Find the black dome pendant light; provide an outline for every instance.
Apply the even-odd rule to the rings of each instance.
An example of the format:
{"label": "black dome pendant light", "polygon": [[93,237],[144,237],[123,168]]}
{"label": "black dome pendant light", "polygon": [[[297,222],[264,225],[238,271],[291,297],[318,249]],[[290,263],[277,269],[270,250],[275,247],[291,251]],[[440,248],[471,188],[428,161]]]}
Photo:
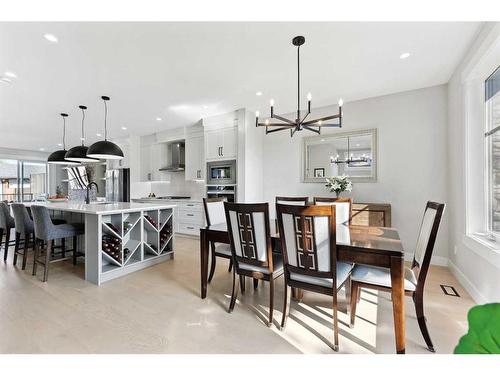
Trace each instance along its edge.
{"label": "black dome pendant light", "polygon": [[89,157],[103,159],[122,159],[124,156],[123,152],[118,145],[114,143],[107,140],[107,102],[111,99],[105,95],[101,97],[104,102],[105,112],[104,122],[104,126],[105,134],[104,132],[105,140],[103,141],[99,141],[93,144],[88,148],[87,155]]}
{"label": "black dome pendant light", "polygon": [[76,162],[87,163],[92,163],[101,161],[95,158],[88,157],[87,154],[88,147],[84,145],[85,136],[84,129],[85,111],[88,107],[81,105],[79,107],[82,111],[82,127],[81,132],[82,130],[81,139],[82,143],[80,146],[76,146],[67,151],[65,155],[65,159]]}
{"label": "black dome pendant light", "polygon": [[62,145],[63,143],[63,148],[62,150],[58,150],[50,154],[47,160],[48,165],[49,164],[68,165],[77,165],[81,163],[66,160],[65,157],[67,151],[65,148],[65,119],[69,116],[65,113],[61,113],[60,115],[62,116],[63,120],[63,138]]}

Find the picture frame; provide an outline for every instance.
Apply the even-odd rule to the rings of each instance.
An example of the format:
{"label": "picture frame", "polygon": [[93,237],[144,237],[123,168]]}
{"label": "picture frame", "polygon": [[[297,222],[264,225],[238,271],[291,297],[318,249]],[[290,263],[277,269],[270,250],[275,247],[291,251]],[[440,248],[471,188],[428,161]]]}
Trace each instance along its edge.
{"label": "picture frame", "polygon": [[325,176],[325,168],[314,168],[314,177],[317,178],[324,178]]}

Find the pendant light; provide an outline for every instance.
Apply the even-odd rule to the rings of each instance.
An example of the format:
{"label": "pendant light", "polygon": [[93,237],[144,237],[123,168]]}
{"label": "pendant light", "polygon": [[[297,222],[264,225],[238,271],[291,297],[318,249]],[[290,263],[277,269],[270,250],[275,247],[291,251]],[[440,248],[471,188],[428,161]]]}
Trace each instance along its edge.
{"label": "pendant light", "polygon": [[60,114],[62,116],[63,120],[63,137],[62,141],[63,145],[63,149],[62,150],[58,150],[50,154],[47,160],[48,165],[49,164],[68,165],[77,165],[80,163],[73,161],[69,161],[65,159],[65,156],[67,151],[65,148],[65,121],[68,116],[65,112]]}
{"label": "pendant light", "polygon": [[76,146],[67,151],[65,155],[65,159],[67,160],[84,163],[90,163],[99,162],[99,159],[88,157],[87,154],[88,147],[84,145],[85,136],[84,129],[85,111],[88,107],[81,105],[78,107],[81,109],[82,113],[81,139],[82,143],[80,146]]}
{"label": "pendant light", "polygon": [[107,102],[111,99],[106,96],[102,96],[102,101],[103,99],[105,109],[104,124],[104,137],[105,137],[104,141],[99,141],[93,144],[88,148],[87,155],[89,157],[103,159],[121,159],[124,157],[123,152],[118,145],[114,143],[107,140]]}

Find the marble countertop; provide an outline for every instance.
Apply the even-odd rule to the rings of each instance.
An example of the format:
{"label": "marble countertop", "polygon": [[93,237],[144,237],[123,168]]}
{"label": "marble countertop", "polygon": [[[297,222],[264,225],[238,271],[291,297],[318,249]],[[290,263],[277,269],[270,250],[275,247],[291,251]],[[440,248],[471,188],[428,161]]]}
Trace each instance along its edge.
{"label": "marble countertop", "polygon": [[133,198],[132,201],[137,202],[165,202],[171,203],[180,202],[189,202],[202,203],[202,199],[201,198],[197,199],[196,198],[184,199],[163,199],[155,198],[146,197],[142,198]]}
{"label": "marble countertop", "polygon": [[97,215],[104,214],[113,214],[125,212],[131,212],[144,210],[163,209],[176,207],[176,205],[170,202],[164,202],[162,203],[157,200],[153,203],[122,202],[102,203],[95,203],[87,204],[79,202],[26,202],[25,206],[39,205],[46,206],[48,209],[53,210],[79,213],[86,214],[93,214]]}

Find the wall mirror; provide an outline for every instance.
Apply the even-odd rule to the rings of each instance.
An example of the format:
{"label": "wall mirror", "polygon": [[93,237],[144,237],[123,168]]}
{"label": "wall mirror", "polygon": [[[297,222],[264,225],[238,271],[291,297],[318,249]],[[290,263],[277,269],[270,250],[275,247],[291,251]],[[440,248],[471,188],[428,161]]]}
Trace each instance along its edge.
{"label": "wall mirror", "polygon": [[364,130],[338,133],[331,135],[308,137],[304,138],[303,143],[303,182],[311,182],[324,183],[326,177],[345,175],[349,176],[353,182],[375,182],[377,179],[377,133],[376,129]]}

